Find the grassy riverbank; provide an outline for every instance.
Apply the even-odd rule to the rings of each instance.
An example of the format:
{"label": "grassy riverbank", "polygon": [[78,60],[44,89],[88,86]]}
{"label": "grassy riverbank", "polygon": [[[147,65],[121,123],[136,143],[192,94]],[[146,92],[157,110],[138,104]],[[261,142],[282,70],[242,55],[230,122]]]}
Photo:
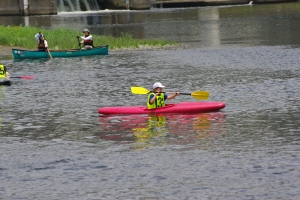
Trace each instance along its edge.
{"label": "grassy riverbank", "polygon": [[[116,38],[111,36],[97,35],[93,34],[94,46],[98,46],[108,44],[110,49],[127,49],[150,48],[158,48],[166,46],[175,45],[179,44],[175,42],[170,42],[163,39],[150,39],[146,40],[134,39],[130,34],[126,33],[120,37]],[[12,26],[0,26],[0,45],[14,47],[21,47],[31,49],[37,49],[37,43],[34,37],[36,33],[40,32],[40,28],[34,27]],[[41,29],[47,40],[48,41],[49,49],[69,49],[78,48],[78,40],[76,36],[81,36],[84,34],[80,31],[72,30],[69,29],[59,28],[57,29],[45,30]]]}

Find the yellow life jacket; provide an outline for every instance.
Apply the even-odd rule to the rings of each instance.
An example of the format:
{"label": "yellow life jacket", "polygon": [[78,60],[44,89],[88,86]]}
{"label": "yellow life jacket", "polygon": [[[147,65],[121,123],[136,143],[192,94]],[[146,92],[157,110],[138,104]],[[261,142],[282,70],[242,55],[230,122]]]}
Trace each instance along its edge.
{"label": "yellow life jacket", "polygon": [[152,109],[165,106],[164,95],[164,93],[159,94],[161,95],[156,96],[156,98],[153,104],[150,104],[150,98],[151,94],[155,94],[156,93],[152,92],[150,94],[149,92],[147,104],[148,109]]}
{"label": "yellow life jacket", "polygon": [[0,79],[5,79],[6,77],[6,70],[4,65],[0,64]]}

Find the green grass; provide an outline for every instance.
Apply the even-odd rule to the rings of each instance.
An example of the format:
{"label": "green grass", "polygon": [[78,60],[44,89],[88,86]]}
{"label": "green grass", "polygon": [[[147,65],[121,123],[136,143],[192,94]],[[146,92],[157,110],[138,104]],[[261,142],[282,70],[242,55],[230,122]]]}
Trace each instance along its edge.
{"label": "green grass", "polygon": [[[14,47],[19,47],[31,49],[37,49],[37,43],[34,37],[36,33],[42,30],[45,37],[48,42],[49,49],[71,49],[78,48],[78,40],[76,36],[81,36],[84,34],[80,31],[72,30],[68,29],[60,28],[48,30],[44,30],[36,27],[10,26],[0,26],[0,45]],[[135,39],[128,33],[124,33],[119,37],[114,37],[110,36],[98,35],[93,34],[94,46],[98,46],[108,44],[110,49],[128,49],[151,48],[159,48],[165,46],[176,45],[180,45],[175,42],[170,42],[163,39],[146,39],[148,40]]]}

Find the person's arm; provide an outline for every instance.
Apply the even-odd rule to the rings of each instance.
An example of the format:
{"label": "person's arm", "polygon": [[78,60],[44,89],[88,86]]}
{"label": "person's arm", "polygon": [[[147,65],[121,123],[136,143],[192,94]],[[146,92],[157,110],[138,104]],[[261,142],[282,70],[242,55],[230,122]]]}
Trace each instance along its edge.
{"label": "person's arm", "polygon": [[83,40],[79,43],[81,44],[85,43],[84,42],[85,37],[84,36],[80,36],[80,38]]}
{"label": "person's arm", "polygon": [[150,95],[150,99],[149,102],[151,106],[154,102],[156,97],[156,94],[152,94]]}
{"label": "person's arm", "polygon": [[48,42],[45,40],[44,39],[45,48],[48,48]]}
{"label": "person's arm", "polygon": [[36,40],[39,44],[39,34],[36,34],[35,37]]}
{"label": "person's arm", "polygon": [[167,96],[168,101],[169,100],[174,98],[179,95],[179,92],[174,93],[173,95]]}
{"label": "person's arm", "polygon": [[81,39],[86,40],[93,40],[92,35],[87,36],[89,37],[81,36]]}
{"label": "person's arm", "polygon": [[10,75],[9,72],[6,71],[6,79],[9,80],[10,79]]}

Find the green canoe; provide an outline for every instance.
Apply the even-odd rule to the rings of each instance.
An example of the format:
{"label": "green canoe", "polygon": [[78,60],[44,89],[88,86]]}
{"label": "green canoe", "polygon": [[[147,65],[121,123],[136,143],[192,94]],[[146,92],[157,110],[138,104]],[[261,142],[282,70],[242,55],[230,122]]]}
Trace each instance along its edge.
{"label": "green canoe", "polygon": [[108,45],[104,45],[106,46],[99,46],[92,49],[87,50],[83,49],[79,49],[61,50],[56,50],[44,51],[32,50],[16,49],[12,49],[12,54],[15,60],[16,59],[26,59],[45,58],[50,58],[50,54],[53,58],[58,57],[76,57],[83,56],[102,55],[107,55],[108,53]]}

